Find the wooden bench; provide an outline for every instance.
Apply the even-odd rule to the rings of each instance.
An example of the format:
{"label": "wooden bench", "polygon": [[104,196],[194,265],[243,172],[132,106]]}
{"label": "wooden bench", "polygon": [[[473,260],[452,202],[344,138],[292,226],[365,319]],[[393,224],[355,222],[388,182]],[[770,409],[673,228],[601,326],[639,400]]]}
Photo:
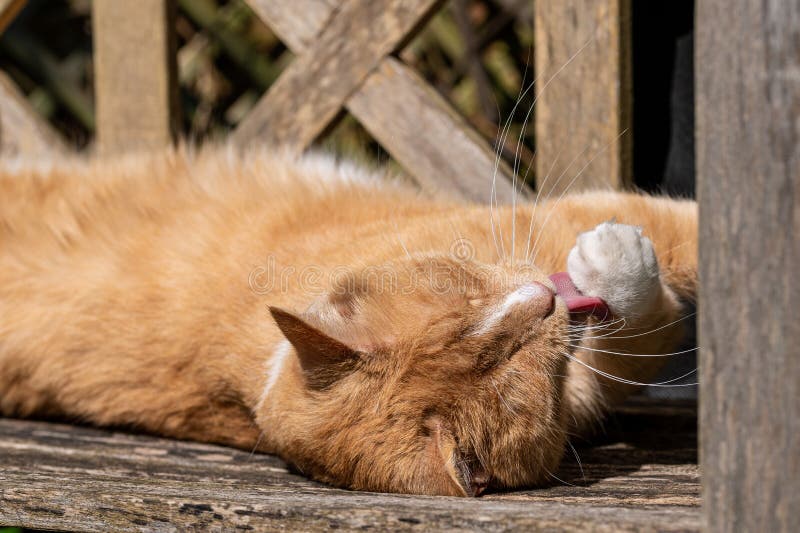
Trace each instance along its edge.
{"label": "wooden bench", "polygon": [[[683,408],[632,405],[620,411],[605,443],[580,450],[586,481],[569,457],[558,475],[568,484],[466,500],[352,493],[318,485],[288,472],[278,460],[211,446],[176,442],[70,426],[8,420],[0,420],[0,523],[52,529],[101,530],[200,528],[457,528],[659,529],[733,531],[800,531],[800,323],[795,310],[800,298],[800,150],[797,127],[800,105],[800,48],[797,37],[798,3],[773,0],[697,0],[696,35],[697,165],[701,214],[700,417],[703,511],[701,515],[694,416]],[[439,0],[246,0],[298,56],[232,136],[240,145],[267,139],[303,151],[346,107],[425,190],[444,190],[476,201],[488,201],[486,182],[496,163],[491,147],[399,57],[403,44],[443,2]],[[537,175],[587,172],[586,184],[620,187],[630,186],[630,21],[631,0],[536,1],[536,56],[539,100],[534,118],[538,142]],[[175,0],[93,1],[99,153],[162,147],[176,139],[177,114],[173,16]],[[11,83],[0,76],[0,152],[37,154],[64,147]],[[344,30],[360,17],[393,30],[358,41]],[[498,166],[498,201],[510,201],[514,168]],[[0,0],[0,30],[4,29],[25,0]],[[556,77],[561,68],[589,44],[568,76]]]}
{"label": "wooden bench", "polygon": [[638,530],[691,531],[700,529],[700,492],[696,440],[696,410],[693,404],[656,405],[645,400],[622,407],[606,424],[606,434],[587,447],[575,444],[580,466],[570,449],[550,488],[487,495],[478,499],[442,498],[352,492],[321,485],[290,471],[275,457],[210,445],[176,441],[61,424],[0,419],[0,522],[48,530],[105,531],[195,529],[206,530],[325,529],[430,530],[434,529],[493,530],[548,528],[582,531],[600,526],[616,531]]}

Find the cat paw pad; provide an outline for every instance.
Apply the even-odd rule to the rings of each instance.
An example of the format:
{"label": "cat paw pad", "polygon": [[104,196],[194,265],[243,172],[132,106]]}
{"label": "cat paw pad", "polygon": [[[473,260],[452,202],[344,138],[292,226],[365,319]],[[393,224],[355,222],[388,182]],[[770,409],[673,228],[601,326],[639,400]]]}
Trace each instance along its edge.
{"label": "cat paw pad", "polygon": [[569,254],[567,264],[569,274],[578,289],[587,296],[595,296],[603,299],[616,316],[629,317],[645,314],[651,310],[660,292],[661,287],[659,275],[659,269],[652,243],[647,237],[643,236],[641,228],[606,221],[592,230],[579,235],[576,244]]}

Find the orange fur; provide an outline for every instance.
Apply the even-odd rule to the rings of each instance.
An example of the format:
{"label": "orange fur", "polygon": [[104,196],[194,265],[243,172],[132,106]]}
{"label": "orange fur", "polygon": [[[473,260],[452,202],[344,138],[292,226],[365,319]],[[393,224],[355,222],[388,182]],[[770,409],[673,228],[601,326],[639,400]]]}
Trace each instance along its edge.
{"label": "orange fur", "polygon": [[[664,285],[659,310],[635,324],[640,332],[665,326],[681,315],[676,295],[692,299],[696,289],[696,207],[690,202],[611,192],[585,193],[510,210],[425,198],[408,186],[345,164],[337,166],[321,157],[298,160],[266,152],[240,157],[213,151],[91,162],[56,162],[51,169],[2,171],[0,181],[0,414],[7,416],[60,416],[100,425],[125,426],[166,436],[214,442],[279,454],[316,479],[356,489],[451,495],[478,494],[487,484],[501,488],[542,483],[560,462],[567,430],[587,430],[607,406],[624,398],[633,388],[601,377],[566,358],[569,317],[564,304],[519,307],[488,329],[479,328],[487,313],[522,283],[548,283],[547,274],[562,270],[577,235],[610,218],[641,226],[654,243]],[[584,347],[635,353],[668,353],[682,333],[678,323],[655,333],[622,339],[586,336]],[[659,359],[632,359],[578,349],[580,360],[625,379],[646,380],[657,368]],[[523,261],[532,215],[537,269]]]}

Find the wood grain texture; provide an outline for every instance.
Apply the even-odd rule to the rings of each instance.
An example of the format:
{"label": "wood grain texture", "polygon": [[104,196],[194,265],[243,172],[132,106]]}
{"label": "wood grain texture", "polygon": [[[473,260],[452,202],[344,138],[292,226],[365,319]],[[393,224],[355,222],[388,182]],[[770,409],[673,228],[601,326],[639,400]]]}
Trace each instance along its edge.
{"label": "wood grain texture", "polygon": [[412,69],[396,58],[386,58],[377,70],[371,74],[358,93],[349,98],[348,108],[380,144],[415,177],[423,189],[433,194],[456,194],[485,204],[490,201],[493,178],[497,189],[499,203],[510,203],[513,192],[511,180],[505,177],[512,174],[503,163],[497,167],[494,153],[488,148],[481,150],[475,148],[485,142],[447,102]]}
{"label": "wood grain texture", "polygon": [[[454,109],[408,66],[393,58],[387,56],[380,65],[371,72],[359,89],[354,92],[345,103],[348,109],[416,180],[425,189],[432,193],[445,193],[484,203],[489,201],[496,157],[487,141],[471,128]],[[297,54],[304,54],[309,45],[332,18],[335,11],[335,3],[331,0],[305,0],[297,3],[272,0],[247,0],[256,13],[269,23],[278,36]],[[500,160],[498,165],[496,185],[496,196],[499,203],[511,203],[514,193],[511,177],[514,172]],[[421,124],[434,125],[430,128],[422,128]]]}
{"label": "wood grain texture", "polygon": [[441,2],[437,0],[351,0],[335,11],[330,20],[302,55],[294,60],[237,128],[232,137],[237,144],[261,142],[303,151],[323,132],[339,112],[348,96],[358,88],[369,73],[388,54],[398,47],[428,16]]}
{"label": "wood grain texture", "polygon": [[625,188],[632,180],[631,135],[631,11],[630,0],[565,0],[534,3],[535,58],[538,99],[534,110],[537,148],[537,181],[546,195],[557,195],[566,189],[577,190],[601,187]]}
{"label": "wood grain texture", "polygon": [[160,149],[175,141],[178,122],[178,103],[176,61],[176,44],[174,30],[175,6],[174,0],[138,0],[134,2],[120,2],[116,0],[98,0],[92,3],[98,152],[105,155],[129,151]]}
{"label": "wood grain texture", "polygon": [[274,457],[203,444],[187,443],[64,425],[0,419],[0,524],[81,531],[166,531],[191,529],[228,531],[236,529],[317,531],[331,529],[426,530],[528,530],[538,528],[567,531],[639,531],[643,530],[694,531],[699,529],[699,487],[696,463],[695,416],[679,409],[660,413],[634,407],[608,423],[608,436],[593,447],[577,447],[585,478],[575,460],[569,455],[557,475],[571,486],[556,482],[549,488],[488,495],[478,499],[408,496],[344,491],[324,486],[290,472],[283,463]]}
{"label": "wood grain texture", "polygon": [[280,0],[245,0],[253,10],[295,54],[310,48],[314,40],[328,23],[339,4],[336,0],[294,0],[290,2],[284,2]]}
{"label": "wood grain texture", "polygon": [[0,156],[11,157],[20,155],[36,158],[66,152],[67,148],[59,134],[32,108],[24,95],[19,90],[11,79],[4,73],[0,71]]}
{"label": "wood grain texture", "polygon": [[0,33],[3,32],[14,19],[19,12],[26,4],[28,0],[0,0]]}
{"label": "wood grain texture", "polygon": [[700,206],[700,389],[705,515],[710,531],[800,531],[800,324],[796,310],[800,295],[800,95],[800,3],[775,0],[699,0],[697,13],[696,64],[697,165]]}

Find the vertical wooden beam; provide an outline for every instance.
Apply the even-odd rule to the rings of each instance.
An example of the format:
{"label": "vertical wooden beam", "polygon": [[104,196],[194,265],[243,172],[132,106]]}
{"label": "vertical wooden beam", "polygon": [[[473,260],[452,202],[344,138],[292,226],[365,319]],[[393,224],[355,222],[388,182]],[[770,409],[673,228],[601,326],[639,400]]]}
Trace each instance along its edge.
{"label": "vertical wooden beam", "polygon": [[549,173],[549,179],[542,189],[544,193],[559,194],[568,187],[573,190],[604,186],[619,188],[630,185],[632,170],[631,147],[631,9],[630,0],[560,0],[535,2],[535,60],[537,101],[535,107],[537,188]]}
{"label": "vertical wooden beam", "polygon": [[178,99],[176,75],[175,0],[138,0],[134,1],[94,0],[93,5],[93,20],[98,149],[102,155],[127,151],[158,149],[174,142],[178,126]]}
{"label": "vertical wooden beam", "polygon": [[696,87],[697,145],[700,211],[700,392],[701,456],[705,515],[710,531],[800,531],[800,321],[797,310],[800,299],[800,88],[800,3],[777,0],[699,0],[697,5],[696,48]]}

